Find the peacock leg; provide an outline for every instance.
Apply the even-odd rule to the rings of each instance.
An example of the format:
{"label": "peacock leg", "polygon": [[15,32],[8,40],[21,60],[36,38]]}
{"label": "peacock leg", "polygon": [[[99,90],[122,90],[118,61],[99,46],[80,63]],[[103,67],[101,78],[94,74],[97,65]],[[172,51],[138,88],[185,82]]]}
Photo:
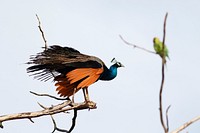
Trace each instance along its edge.
{"label": "peacock leg", "polygon": [[76,88],[74,88],[74,91],[72,97],[72,101],[74,104],[74,96],[76,92]]}
{"label": "peacock leg", "polygon": [[88,87],[84,87],[83,90],[84,97],[86,102],[90,101],[89,98]]}

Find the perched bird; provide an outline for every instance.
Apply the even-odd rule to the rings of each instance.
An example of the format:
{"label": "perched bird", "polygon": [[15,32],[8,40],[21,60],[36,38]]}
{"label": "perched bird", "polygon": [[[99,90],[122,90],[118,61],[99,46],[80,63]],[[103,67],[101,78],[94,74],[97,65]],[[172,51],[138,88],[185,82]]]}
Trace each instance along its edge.
{"label": "perched bird", "polygon": [[153,40],[154,45],[154,49],[157,55],[158,53],[162,59],[164,55],[164,63],[166,63],[166,58],[167,56],[169,60],[170,59],[168,53],[169,53],[168,50],[167,46],[165,44],[164,51],[163,50],[163,43],[158,39],[160,38],[154,37]]}
{"label": "perched bird", "polygon": [[120,67],[124,67],[121,63],[114,60],[114,64],[108,69],[102,60],[96,57],[87,55],[81,53],[75,49],[68,47],[62,47],[57,45],[53,45],[48,48],[42,52],[30,57],[30,62],[29,60],[28,64],[34,64],[28,68],[27,67],[27,72],[30,73],[34,73],[31,75],[33,75],[38,79],[44,81],[46,81],[52,78],[53,78],[56,83],[55,84],[57,87],[58,94],[62,97],[69,97],[73,95],[81,89],[83,89],[84,97],[85,97],[85,101],[89,101],[88,88],[89,86],[99,80],[110,80],[114,79],[117,75],[117,68]]}

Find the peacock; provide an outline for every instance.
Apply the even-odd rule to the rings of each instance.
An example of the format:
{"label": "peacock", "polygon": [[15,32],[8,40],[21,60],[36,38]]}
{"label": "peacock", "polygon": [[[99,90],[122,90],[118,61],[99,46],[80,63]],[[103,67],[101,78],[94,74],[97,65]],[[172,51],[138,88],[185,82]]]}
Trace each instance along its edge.
{"label": "peacock", "polygon": [[33,65],[27,68],[27,73],[33,73],[30,75],[34,75],[34,78],[38,79],[42,81],[46,81],[52,78],[55,82],[56,90],[60,96],[61,97],[67,97],[74,96],[75,93],[82,89],[83,91],[84,97],[86,102],[90,100],[88,92],[88,87],[92,84],[100,80],[108,81],[114,79],[117,75],[117,69],[120,67],[124,67],[122,64],[114,59],[112,61],[114,64],[109,67],[111,68],[108,68],[102,60],[97,57],[93,56],[86,55],[81,53],[77,50],[73,48],[69,47],[64,47],[57,45],[54,45],[50,46],[42,52],[38,53],[35,55],[30,57],[30,61],[27,63]]}

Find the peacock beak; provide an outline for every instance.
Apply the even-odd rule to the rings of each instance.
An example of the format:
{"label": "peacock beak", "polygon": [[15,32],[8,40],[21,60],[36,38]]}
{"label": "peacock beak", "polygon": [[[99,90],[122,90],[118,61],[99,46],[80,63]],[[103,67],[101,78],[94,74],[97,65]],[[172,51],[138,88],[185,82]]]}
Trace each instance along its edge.
{"label": "peacock beak", "polygon": [[121,67],[125,67],[122,63],[121,66]]}
{"label": "peacock beak", "polygon": [[119,63],[120,64],[119,67],[125,67],[123,64]]}

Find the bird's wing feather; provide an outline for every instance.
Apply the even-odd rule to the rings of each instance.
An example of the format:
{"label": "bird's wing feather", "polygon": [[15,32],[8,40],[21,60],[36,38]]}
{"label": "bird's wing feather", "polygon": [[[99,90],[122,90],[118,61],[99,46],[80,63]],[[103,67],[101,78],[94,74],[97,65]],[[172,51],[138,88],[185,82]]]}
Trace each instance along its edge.
{"label": "bird's wing feather", "polygon": [[72,95],[78,91],[82,88],[88,87],[89,86],[98,80],[103,71],[103,67],[101,68],[78,68],[73,70],[66,74],[66,77],[64,78],[57,79],[57,83],[55,84],[57,87],[58,94],[60,94],[60,96],[68,96],[68,97]]}
{"label": "bird's wing feather", "polygon": [[59,73],[64,74],[64,75],[69,72],[77,68],[100,68],[103,66],[103,62],[98,58],[93,56],[90,56],[82,54],[78,51],[72,48],[66,47],[62,47],[56,45],[52,46],[46,50],[40,53],[39,52],[36,56],[32,56],[30,59],[30,63],[29,61],[28,64],[34,64],[34,65],[26,69],[28,73],[36,72],[38,73],[34,73],[36,78],[40,78],[41,80],[45,80],[45,81],[53,77],[52,74],[55,76],[59,75]]}
{"label": "bird's wing feather", "polygon": [[99,78],[103,71],[103,67],[101,68],[97,68],[99,69],[93,68],[80,68],[73,70],[66,74],[66,76],[70,82],[70,83],[74,83],[82,79],[84,79],[78,86],[77,88],[81,88],[86,87],[92,84],[93,83]]}

